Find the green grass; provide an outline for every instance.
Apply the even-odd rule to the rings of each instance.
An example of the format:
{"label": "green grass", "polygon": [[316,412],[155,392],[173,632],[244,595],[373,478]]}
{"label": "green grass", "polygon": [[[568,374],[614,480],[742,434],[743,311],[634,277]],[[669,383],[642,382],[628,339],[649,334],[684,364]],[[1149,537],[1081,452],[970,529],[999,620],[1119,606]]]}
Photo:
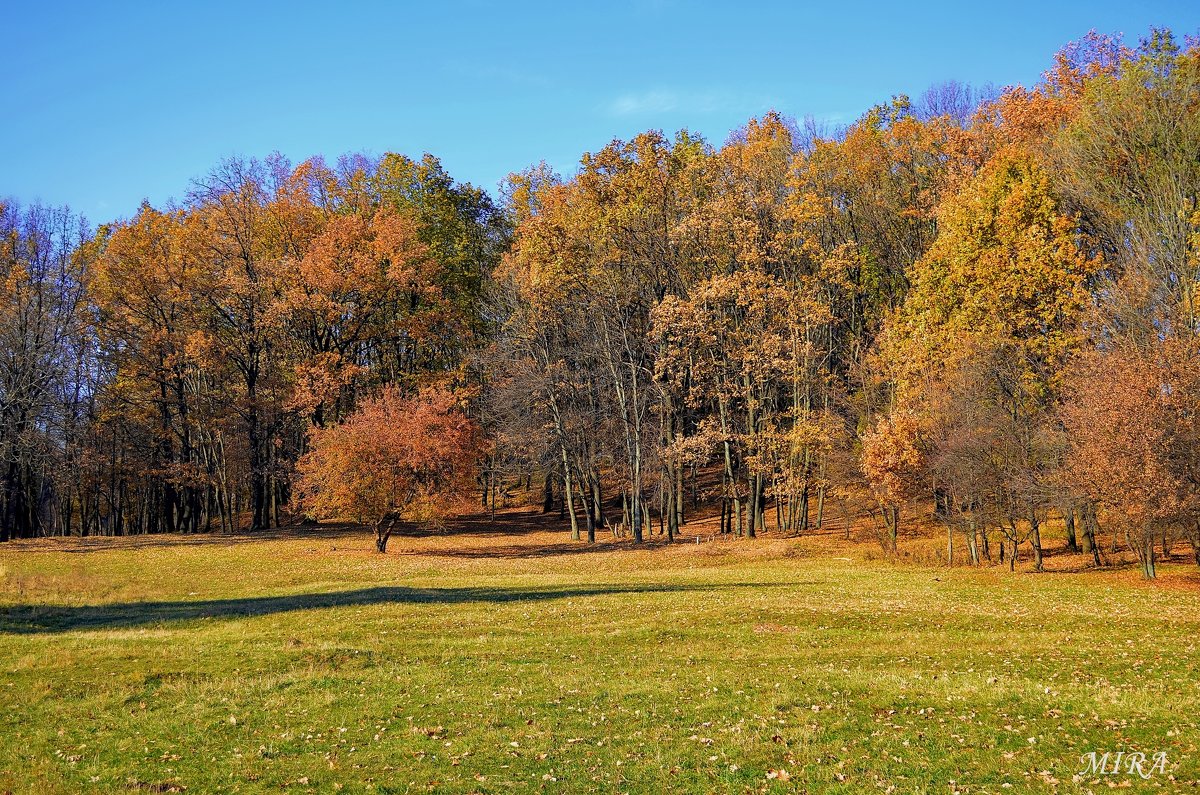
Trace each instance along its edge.
{"label": "green grass", "polygon": [[[1130,574],[1033,574],[904,566],[823,552],[806,542],[771,540],[652,549],[537,550],[562,536],[398,538],[387,556],[372,554],[370,536],[358,532],[234,542],[37,542],[0,547],[0,792],[334,791],[351,792],[996,792],[1108,790],[1107,783],[1174,789],[1200,780],[1199,596],[1186,566],[1166,567],[1158,585],[1142,585]],[[1077,776],[1080,754],[1090,751],[1166,751],[1171,777]]]}

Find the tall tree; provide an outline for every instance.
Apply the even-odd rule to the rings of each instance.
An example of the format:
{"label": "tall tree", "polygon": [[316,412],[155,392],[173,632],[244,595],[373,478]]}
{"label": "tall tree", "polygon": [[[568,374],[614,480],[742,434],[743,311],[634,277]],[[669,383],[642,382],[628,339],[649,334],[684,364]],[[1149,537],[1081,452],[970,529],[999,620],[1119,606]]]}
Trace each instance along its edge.
{"label": "tall tree", "polygon": [[76,250],[87,236],[86,224],[67,209],[35,205],[24,209],[12,203],[0,203],[0,540],[71,530],[71,502],[76,484],[57,476],[73,463],[76,424],[82,422],[93,386],[89,370],[93,351],[89,343],[85,299],[88,274],[88,258]]}

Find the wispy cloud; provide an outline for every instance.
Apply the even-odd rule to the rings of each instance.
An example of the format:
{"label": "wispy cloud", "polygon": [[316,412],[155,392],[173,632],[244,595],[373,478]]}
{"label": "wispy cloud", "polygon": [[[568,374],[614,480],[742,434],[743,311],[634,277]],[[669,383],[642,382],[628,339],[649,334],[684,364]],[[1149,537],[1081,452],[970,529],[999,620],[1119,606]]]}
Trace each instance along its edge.
{"label": "wispy cloud", "polygon": [[611,115],[620,116],[642,115],[649,113],[662,113],[676,110],[680,103],[679,95],[673,92],[660,90],[625,94],[618,97],[609,104],[608,110]]}
{"label": "wispy cloud", "polygon": [[716,91],[689,92],[665,89],[654,89],[638,92],[630,92],[617,96],[603,108],[609,116],[620,117],[649,116],[674,112],[681,112],[700,115],[735,111],[756,112],[771,107],[771,102],[762,98],[752,97],[730,92]]}

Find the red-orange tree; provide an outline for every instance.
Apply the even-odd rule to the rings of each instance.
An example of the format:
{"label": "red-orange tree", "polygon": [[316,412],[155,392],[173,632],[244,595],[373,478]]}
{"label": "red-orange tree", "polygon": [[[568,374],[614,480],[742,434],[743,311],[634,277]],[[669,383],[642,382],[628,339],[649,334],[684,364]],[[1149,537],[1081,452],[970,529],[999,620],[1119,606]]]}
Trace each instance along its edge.
{"label": "red-orange tree", "polygon": [[429,388],[412,397],[405,397],[398,388],[389,387],[367,400],[339,426],[311,429],[311,449],[298,463],[298,488],[301,504],[308,513],[318,518],[346,517],[375,523],[377,549],[383,553],[396,522],[402,518],[429,520],[435,516],[446,499],[470,481],[479,448],[479,436],[476,425],[463,411],[458,397],[445,389]]}
{"label": "red-orange tree", "polygon": [[1194,532],[1200,513],[1200,456],[1197,452],[1200,405],[1200,357],[1195,339],[1152,339],[1140,347],[1124,339],[1107,351],[1093,351],[1082,358],[1070,381],[1069,399],[1061,410],[1070,443],[1064,475],[1079,492],[1089,495],[1124,525],[1126,537],[1137,554],[1147,579],[1156,577],[1154,539],[1169,525],[1183,526],[1196,544]]}

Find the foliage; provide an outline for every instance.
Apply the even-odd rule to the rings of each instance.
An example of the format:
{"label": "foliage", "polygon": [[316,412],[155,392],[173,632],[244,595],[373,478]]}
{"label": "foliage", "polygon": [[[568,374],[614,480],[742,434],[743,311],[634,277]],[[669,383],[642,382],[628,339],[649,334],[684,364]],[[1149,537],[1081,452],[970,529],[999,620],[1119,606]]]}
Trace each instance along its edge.
{"label": "foliage", "polygon": [[392,512],[407,518],[426,518],[431,510],[436,510],[438,500],[457,493],[469,477],[479,451],[478,427],[463,413],[458,397],[443,389],[428,388],[408,399],[395,387],[386,387],[376,396],[365,400],[342,424],[310,430],[311,449],[298,462],[297,490],[302,508],[317,518],[376,522]]}
{"label": "foliage", "polygon": [[[576,540],[607,527],[641,541],[656,529],[671,539],[714,497],[722,534],[804,533],[824,525],[826,500],[871,501],[883,512],[886,547],[896,552],[901,512],[917,521],[929,501],[946,527],[949,561],[956,532],[965,534],[974,564],[991,558],[988,537],[999,532],[1010,566],[1027,542],[1043,567],[1042,527],[1082,517],[1088,537],[1134,486],[1111,480],[1103,493],[1070,471],[1087,436],[1069,418],[1089,406],[1079,373],[1136,380],[1129,356],[1150,367],[1200,335],[1200,125],[1200,47],[1158,29],[1136,47],[1096,32],[1062,49],[1038,83],[996,91],[945,82],[914,101],[897,94],[837,130],[767,111],[716,145],[691,132],[644,131],[582,155],[574,173],[559,176],[542,162],[507,179],[499,206],[480,188],[456,182],[433,155],[305,161],[227,159],[199,180],[180,205],[149,207],[86,238],[70,215],[5,209],[0,332],[12,354],[1,373],[0,489],[7,524],[20,534],[232,531],[277,526],[301,505],[345,488],[349,494],[319,512],[380,518],[411,500],[396,479],[363,487],[374,467],[347,458],[312,480],[313,455],[351,437],[378,400],[407,401],[438,383],[460,397],[480,439],[478,460],[458,462],[491,511],[515,483],[542,482],[542,510],[559,512]],[[1168,547],[1176,537],[1200,538],[1188,510],[1133,522]],[[1149,411],[1143,433],[1162,441],[1177,432],[1175,414]],[[1153,478],[1163,507],[1187,479],[1164,464]],[[1088,364],[1112,355],[1113,372]]]}
{"label": "foliage", "polygon": [[1195,338],[1157,340],[1142,350],[1125,343],[1105,351],[1088,352],[1072,373],[1070,400],[1063,406],[1063,419],[1071,443],[1063,476],[1077,490],[1104,506],[1137,541],[1135,546],[1148,576],[1155,576],[1154,539],[1165,523],[1194,528],[1200,520],[1200,353]]}

